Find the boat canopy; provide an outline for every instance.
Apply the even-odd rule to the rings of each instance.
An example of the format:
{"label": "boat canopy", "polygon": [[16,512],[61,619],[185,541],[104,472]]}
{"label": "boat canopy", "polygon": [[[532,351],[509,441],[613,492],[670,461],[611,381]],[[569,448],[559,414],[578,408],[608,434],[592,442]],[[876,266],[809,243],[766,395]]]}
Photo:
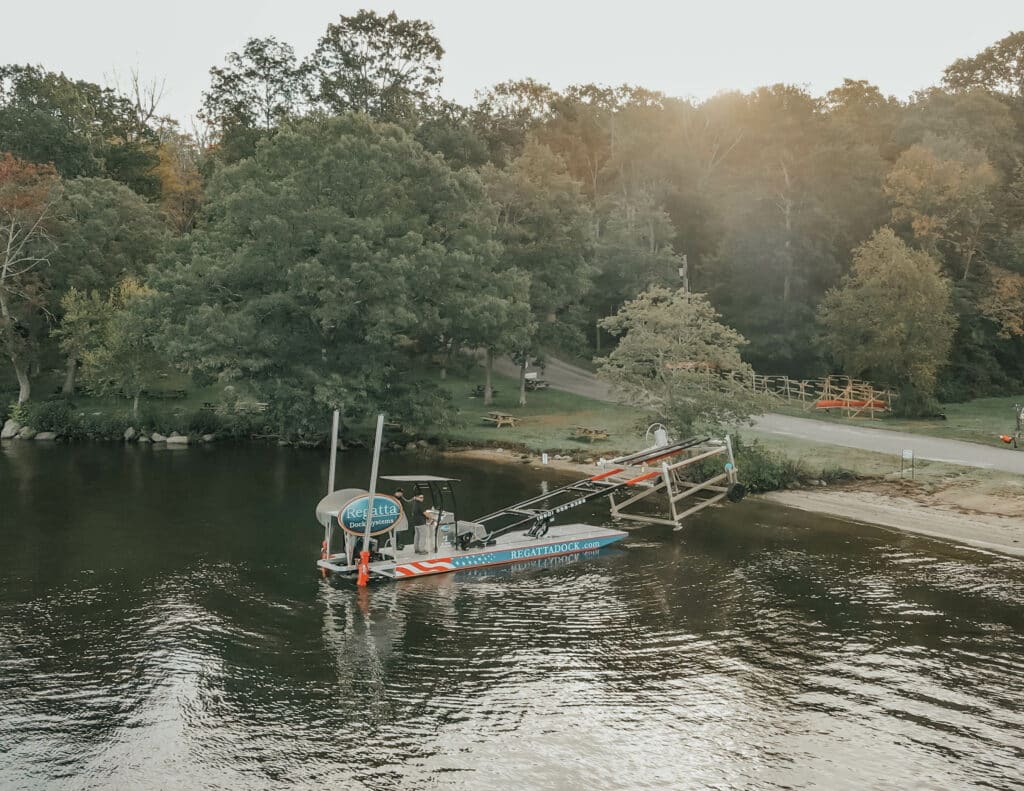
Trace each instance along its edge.
{"label": "boat canopy", "polygon": [[368,494],[368,490],[355,488],[348,488],[338,490],[324,497],[318,504],[316,508],[316,518],[322,526],[327,527],[330,523],[332,518],[336,517],[340,509],[351,500],[359,496]]}

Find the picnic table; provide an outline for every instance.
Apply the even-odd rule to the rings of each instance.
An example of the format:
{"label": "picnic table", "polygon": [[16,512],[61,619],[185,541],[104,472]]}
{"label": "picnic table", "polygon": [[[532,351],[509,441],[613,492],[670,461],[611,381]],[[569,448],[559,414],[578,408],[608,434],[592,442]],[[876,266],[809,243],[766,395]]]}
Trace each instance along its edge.
{"label": "picnic table", "polygon": [[525,388],[529,391],[535,391],[549,388],[549,383],[545,380],[537,378],[532,379],[528,377],[525,381]]}
{"label": "picnic table", "polygon": [[574,438],[580,440],[585,439],[592,443],[594,440],[605,440],[609,439],[609,434],[607,430],[599,428],[592,427],[576,426],[574,432]]}
{"label": "picnic table", "polygon": [[[471,393],[470,397],[481,397],[485,396],[486,386],[481,384],[476,386]],[[499,392],[497,388],[492,387],[491,392],[493,396],[497,396],[498,392]]]}
{"label": "picnic table", "polygon": [[515,427],[518,421],[517,417],[510,414],[495,411],[491,411],[481,419],[486,423],[490,423],[499,428],[503,426]]}

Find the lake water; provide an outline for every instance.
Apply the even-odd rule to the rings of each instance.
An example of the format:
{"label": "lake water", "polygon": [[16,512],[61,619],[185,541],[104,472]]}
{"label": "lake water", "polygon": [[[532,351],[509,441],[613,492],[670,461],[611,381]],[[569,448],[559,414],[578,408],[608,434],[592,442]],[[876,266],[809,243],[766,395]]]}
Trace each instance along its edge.
{"label": "lake water", "polygon": [[[313,572],[321,536],[312,513],[328,474],[325,452],[229,445],[183,449],[5,442],[0,462],[0,789],[325,789],[619,789],[648,788],[1003,789],[1024,787],[1024,560],[746,502],[697,517],[682,534],[646,527],[615,548],[582,562],[436,577],[363,589],[323,581]],[[565,480],[554,472],[402,454],[383,458],[384,473],[432,472],[462,478],[463,513],[471,517]],[[344,455],[338,481],[365,486],[366,455]],[[598,506],[572,517],[607,523],[606,509]]]}

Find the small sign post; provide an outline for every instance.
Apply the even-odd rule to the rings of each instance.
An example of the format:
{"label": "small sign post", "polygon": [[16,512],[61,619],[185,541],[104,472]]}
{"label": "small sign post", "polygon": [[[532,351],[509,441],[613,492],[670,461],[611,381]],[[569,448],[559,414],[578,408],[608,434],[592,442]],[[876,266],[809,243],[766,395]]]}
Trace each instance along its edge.
{"label": "small sign post", "polygon": [[901,453],[901,480],[905,469],[910,469],[912,481],[914,480],[915,474],[915,462],[914,451],[911,449],[903,449]]}

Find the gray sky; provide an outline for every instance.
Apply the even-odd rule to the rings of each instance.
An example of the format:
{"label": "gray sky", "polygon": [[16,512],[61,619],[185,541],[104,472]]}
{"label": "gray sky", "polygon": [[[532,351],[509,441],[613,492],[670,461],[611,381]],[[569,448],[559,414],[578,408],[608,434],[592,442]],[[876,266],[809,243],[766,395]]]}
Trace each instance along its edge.
{"label": "gray sky", "polygon": [[331,2],[313,0],[175,0],[169,3],[144,3],[137,0],[55,0],[13,4],[12,0],[2,12],[3,40],[0,62],[31,62],[100,84],[116,70],[125,73],[135,65],[145,77],[167,78],[162,111],[183,120],[195,111],[208,81],[208,69],[250,37],[273,35],[292,44],[301,58],[310,52],[329,21],[364,7],[430,20],[446,50],[444,95],[468,103],[476,90],[506,79],[530,76],[559,88],[578,82],[640,85],[672,95],[702,99],[728,89],[746,90],[777,82],[797,83],[820,95],[846,78],[866,79],[901,98],[939,81],[943,68],[957,58],[972,55],[1014,30],[1024,29],[1023,0],[845,0],[709,0],[702,2],[637,0],[570,2],[531,0],[450,0]]}

